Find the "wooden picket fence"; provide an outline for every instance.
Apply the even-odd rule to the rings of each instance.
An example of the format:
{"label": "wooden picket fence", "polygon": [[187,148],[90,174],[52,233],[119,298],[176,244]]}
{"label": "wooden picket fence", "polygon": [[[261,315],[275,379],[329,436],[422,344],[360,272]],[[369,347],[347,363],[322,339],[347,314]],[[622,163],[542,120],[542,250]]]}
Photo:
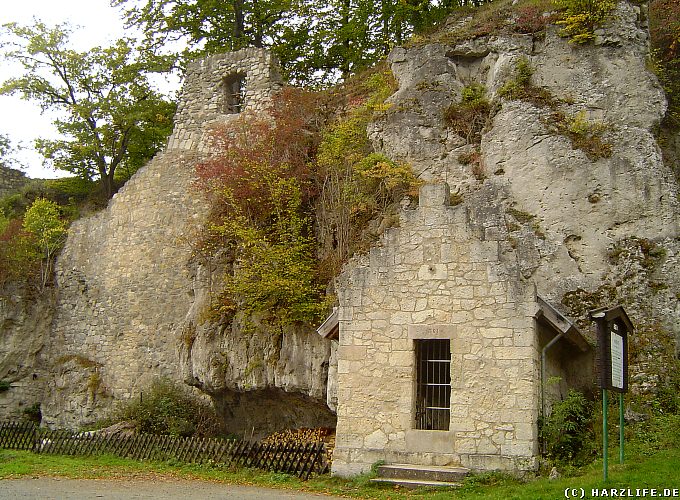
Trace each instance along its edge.
{"label": "wooden picket fence", "polygon": [[255,442],[209,438],[191,438],[145,434],[126,436],[103,435],[95,432],[78,432],[38,428],[33,422],[0,422],[0,448],[30,450],[36,453],[87,456],[107,454],[138,460],[164,461],[173,459],[185,463],[221,463],[287,473],[306,479],[312,475],[327,474],[330,470],[324,443],[290,444],[263,444]]}

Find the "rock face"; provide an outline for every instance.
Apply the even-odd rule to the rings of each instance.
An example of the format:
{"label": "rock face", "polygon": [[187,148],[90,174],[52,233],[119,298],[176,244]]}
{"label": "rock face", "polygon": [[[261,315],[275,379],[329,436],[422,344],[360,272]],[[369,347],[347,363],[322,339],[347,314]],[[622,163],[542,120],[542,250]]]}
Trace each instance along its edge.
{"label": "rock face", "polygon": [[[612,21],[600,33],[595,46],[573,46],[551,29],[541,38],[524,35],[483,37],[453,45],[434,43],[408,49],[396,48],[389,58],[400,88],[390,99],[393,108],[373,125],[371,133],[375,146],[391,157],[409,162],[424,180],[446,181],[463,199],[478,227],[502,232],[525,279],[535,280],[550,298],[560,301],[566,292],[579,288],[595,288],[611,270],[611,250],[627,238],[651,239],[665,246],[669,258],[676,253],[679,224],[678,186],[670,165],[665,165],[653,134],[666,110],[666,99],[654,75],[647,70],[648,38],[644,8],[620,1]],[[605,123],[604,139],[613,146],[612,157],[590,160],[584,152],[574,148],[566,137],[552,133],[546,123],[547,110],[523,101],[504,101],[483,135],[481,145],[482,173],[458,159],[473,147],[444,124],[445,107],[460,100],[461,89],[475,82],[485,85],[488,99],[495,99],[500,88],[509,80],[519,59],[525,58],[534,69],[533,82],[563,101],[563,113]],[[501,209],[496,213],[488,213],[489,201]],[[501,218],[507,223],[499,225],[485,218]],[[676,287],[675,276],[666,276]]]}
{"label": "rock face", "polygon": [[[2,312],[4,330],[9,332],[7,352],[12,350],[11,339],[24,335],[32,339],[23,364],[42,370],[33,385],[35,394],[44,393],[41,400],[44,424],[72,428],[105,416],[116,402],[139,397],[153,379],[161,377],[197,386],[213,397],[231,432],[260,434],[290,426],[333,425],[330,412],[324,403],[329,347],[312,331],[279,331],[276,344],[266,331],[244,332],[237,324],[226,330],[199,317],[209,304],[209,277],[192,263],[192,237],[208,211],[203,196],[192,187],[195,164],[207,155],[210,127],[233,120],[239,113],[261,113],[280,84],[276,65],[265,51],[248,48],[234,53],[207,58],[189,66],[178,109],[175,129],[164,152],[159,154],[121,189],[102,212],[74,223],[56,266],[56,306],[35,325],[29,324],[30,312]],[[7,354],[6,363],[21,362]],[[41,353],[40,364],[34,360],[36,351]],[[25,333],[28,328],[36,328],[33,336]],[[240,87],[234,90],[235,77]]]}
{"label": "rock face", "polygon": [[43,349],[48,340],[49,327],[52,320],[54,308],[54,295],[49,293],[37,301],[27,291],[14,289],[0,299],[0,361],[0,379],[9,384],[9,389],[0,392],[0,418],[13,418],[23,416],[25,411],[37,410],[44,395],[48,374],[44,368]]}
{"label": "rock face", "polygon": [[231,432],[248,437],[260,438],[269,432],[294,427],[335,427],[335,417],[325,404],[331,342],[319,337],[314,330],[295,327],[275,327],[256,321],[252,324],[244,324],[239,317],[233,320],[204,318],[211,301],[209,272],[198,265],[194,283],[194,301],[180,328],[179,356],[183,380],[211,396]]}
{"label": "rock face", "polygon": [[[249,49],[206,59],[189,66],[169,146],[134,176],[101,213],[75,223],[58,263],[56,294],[35,305],[23,304],[19,294],[0,303],[2,374],[14,384],[0,396],[0,407],[6,413],[40,401],[47,425],[74,427],[106,415],[116,401],[138,397],[152,379],[161,376],[196,387],[211,397],[233,431],[248,437],[290,426],[333,425],[336,392],[340,427],[350,431],[338,438],[336,469],[351,473],[367,469],[388,448],[391,459],[419,457],[422,462],[462,461],[477,467],[530,468],[536,453],[538,351],[530,333],[535,312],[535,291],[576,319],[595,306],[623,303],[635,323],[680,336],[680,262],[678,186],[669,165],[664,163],[653,133],[665,111],[665,98],[655,78],[645,67],[648,39],[644,8],[622,0],[611,23],[601,30],[594,46],[573,47],[550,27],[544,36],[498,35],[452,44],[436,42],[395,49],[388,58],[399,85],[389,108],[368,130],[376,150],[411,165],[426,185],[421,207],[401,213],[402,227],[388,231],[375,249],[347,264],[339,280],[340,324],[351,334],[335,346],[304,329],[277,329],[260,322],[253,327],[206,314],[211,298],[212,273],[191,257],[192,230],[202,222],[208,207],[192,187],[193,166],[209,152],[208,133],[213,125],[228,122],[240,112],[260,112],[280,85],[275,65],[264,51]],[[458,332],[468,332],[451,350],[461,364],[481,372],[461,383],[473,391],[489,386],[504,392],[500,398],[461,399],[447,439],[424,442],[418,433],[407,434],[412,408],[402,379],[413,371],[384,372],[379,366],[409,367],[411,353],[405,344],[440,325],[454,341]],[[612,157],[592,160],[565,136],[554,133],[546,109],[527,102],[498,99],[498,93],[523,57],[534,67],[533,82],[561,100],[561,112],[606,124],[603,139],[612,145]],[[476,146],[445,125],[444,112],[473,82],[485,85],[488,98],[500,103]],[[662,346],[643,349],[633,374],[635,391],[652,391],[662,375],[653,371]],[[358,418],[343,402],[360,396],[366,409],[381,398],[389,407]],[[469,416],[499,415],[488,427],[469,426]],[[481,160],[475,166],[460,160],[478,146]],[[371,317],[368,306],[381,309]],[[437,459],[425,446],[437,448]]]}
{"label": "rock face", "polygon": [[[548,29],[544,36],[520,35],[488,36],[453,44],[436,42],[395,49],[388,58],[400,88],[389,100],[392,107],[372,124],[370,134],[376,149],[396,160],[407,161],[430,186],[423,188],[418,209],[402,211],[400,227],[387,232],[368,256],[354,259],[345,267],[339,279],[338,418],[334,471],[345,476],[365,471],[378,460],[440,465],[459,463],[476,469],[525,469],[533,467],[538,453],[538,428],[540,351],[545,341],[534,326],[536,294],[555,304],[587,330],[587,311],[600,306],[624,305],[644,340],[636,347],[633,390],[644,394],[667,377],[654,357],[674,355],[667,339],[680,336],[680,279],[674,270],[680,250],[678,187],[671,165],[665,164],[654,134],[666,110],[666,101],[655,77],[647,70],[648,38],[644,8],[620,1],[612,19],[599,33],[594,45],[576,47],[558,35],[556,28]],[[451,384],[450,427],[435,432],[418,427],[415,381],[417,343],[425,338],[450,340]],[[559,100],[561,113],[604,126],[603,139],[612,146],[612,156],[593,159],[555,131],[551,109],[527,101],[500,99],[499,90],[511,79],[521,58],[534,70],[531,82]],[[497,104],[477,146],[445,124],[445,109],[461,100],[462,89],[474,84],[484,85],[489,100]],[[438,194],[451,185],[451,207]],[[463,159],[477,148],[479,161]]]}

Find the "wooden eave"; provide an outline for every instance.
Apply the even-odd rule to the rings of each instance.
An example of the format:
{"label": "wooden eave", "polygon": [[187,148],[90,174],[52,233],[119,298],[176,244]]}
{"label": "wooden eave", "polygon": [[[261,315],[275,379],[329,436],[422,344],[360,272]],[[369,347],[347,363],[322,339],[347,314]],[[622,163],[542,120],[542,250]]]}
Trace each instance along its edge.
{"label": "wooden eave", "polygon": [[617,319],[622,322],[629,333],[634,331],[634,327],[623,306],[619,305],[611,309],[601,308],[591,311],[590,314],[591,319],[596,320],[612,321]]}
{"label": "wooden eave", "polygon": [[538,322],[554,331],[557,334],[563,334],[564,339],[579,348],[582,352],[586,352],[592,349],[592,347],[586,338],[572,322],[555,308],[539,296],[536,297],[539,309],[535,316],[535,318]]}
{"label": "wooden eave", "polygon": [[327,319],[323,322],[321,326],[317,328],[317,333],[324,338],[334,340],[339,340],[339,317],[338,308],[334,308],[333,312],[329,315]]}

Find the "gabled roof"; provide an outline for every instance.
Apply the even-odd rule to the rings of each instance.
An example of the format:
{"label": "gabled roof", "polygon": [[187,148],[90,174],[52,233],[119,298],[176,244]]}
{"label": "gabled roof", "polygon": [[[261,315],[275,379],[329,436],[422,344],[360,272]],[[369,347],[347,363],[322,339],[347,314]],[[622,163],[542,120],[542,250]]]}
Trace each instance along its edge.
{"label": "gabled roof", "polygon": [[615,307],[608,309],[604,307],[590,311],[590,318],[598,322],[598,320],[611,321],[617,319],[623,322],[628,332],[633,332],[634,327],[623,306],[619,305]]}

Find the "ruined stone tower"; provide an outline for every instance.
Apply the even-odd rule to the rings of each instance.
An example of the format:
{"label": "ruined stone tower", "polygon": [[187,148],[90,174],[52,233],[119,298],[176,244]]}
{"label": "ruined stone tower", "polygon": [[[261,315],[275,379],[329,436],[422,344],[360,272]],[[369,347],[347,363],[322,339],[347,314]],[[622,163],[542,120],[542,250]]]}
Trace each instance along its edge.
{"label": "ruined stone tower", "polygon": [[105,210],[91,217],[76,221],[56,266],[57,296],[53,322],[42,355],[42,380],[46,389],[42,409],[45,423],[54,426],[74,427],[101,417],[110,409],[113,402],[137,397],[153,379],[161,377],[182,381],[178,358],[179,328],[191,306],[194,292],[191,271],[187,266],[191,253],[191,240],[194,229],[203,219],[207,208],[201,194],[192,187],[194,167],[207,151],[207,140],[212,127],[241,113],[262,111],[281,84],[276,64],[266,51],[249,48],[232,53],[212,56],[189,65],[178,105],[175,127],[165,151],[157,155],[116,194]]}

